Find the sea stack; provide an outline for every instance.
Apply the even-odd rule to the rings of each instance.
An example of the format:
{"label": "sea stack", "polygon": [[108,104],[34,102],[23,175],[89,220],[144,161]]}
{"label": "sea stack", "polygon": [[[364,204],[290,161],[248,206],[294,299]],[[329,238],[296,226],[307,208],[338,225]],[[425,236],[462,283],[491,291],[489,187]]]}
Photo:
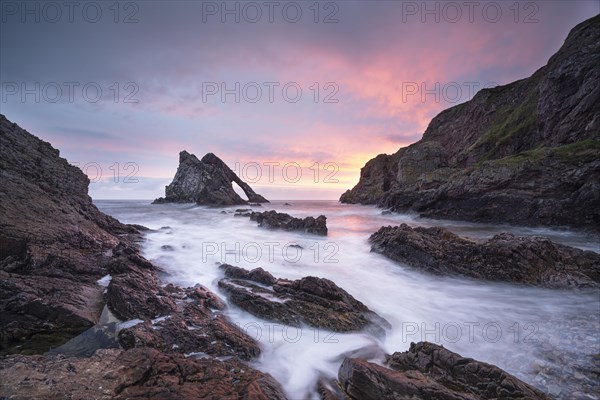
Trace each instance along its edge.
{"label": "sea stack", "polygon": [[[173,181],[165,188],[165,196],[155,200],[153,204],[171,203],[187,203],[192,202],[202,205],[220,205],[224,206],[248,204],[248,202],[257,203],[268,203],[267,199],[257,193],[246,183],[241,180],[222,160],[212,153],[208,153],[200,160],[194,155],[184,150],[179,153],[179,165]],[[241,198],[233,189],[233,181],[244,191],[249,200],[247,201]]]}

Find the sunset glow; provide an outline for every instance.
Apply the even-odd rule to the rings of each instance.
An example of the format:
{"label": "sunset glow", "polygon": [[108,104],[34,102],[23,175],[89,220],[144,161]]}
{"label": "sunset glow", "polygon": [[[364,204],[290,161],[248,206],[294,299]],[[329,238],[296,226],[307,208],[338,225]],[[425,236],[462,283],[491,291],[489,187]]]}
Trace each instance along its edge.
{"label": "sunset glow", "polygon": [[[292,183],[278,176],[273,182],[263,179],[255,184],[274,198],[287,199],[295,196],[334,199],[357,182],[363,164],[378,153],[390,153],[419,139],[433,116],[442,110],[470,99],[477,90],[523,78],[545,64],[550,55],[557,50],[571,27],[598,12],[597,1],[571,1],[568,8],[557,2],[540,2],[533,21],[525,21],[525,4],[519,15],[506,4],[497,22],[475,12],[471,23],[466,13],[457,22],[426,16],[408,14],[405,2],[349,2],[340,2],[335,23],[314,23],[311,13],[295,24],[283,20],[236,23],[232,18],[224,23],[219,16],[207,15],[201,3],[185,3],[185,7],[165,7],[159,2],[141,2],[135,23],[115,23],[108,17],[93,25],[89,22],[22,24],[19,15],[5,14],[1,30],[2,113],[54,144],[70,162],[98,163],[103,175],[89,187],[93,198],[153,198],[158,196],[176,171],[179,151],[184,149],[200,157],[209,151],[215,153],[229,165],[272,162],[295,163],[303,167],[303,179]],[[114,164],[135,163],[138,167],[136,185],[116,182],[109,168]],[[335,165],[337,183],[310,180],[309,169],[314,163]],[[165,21],[178,29],[158,32],[154,27]],[[72,100],[66,96],[66,82],[76,82]],[[89,101],[96,87],[101,88],[103,96],[98,102]],[[61,97],[54,103],[56,84],[64,89]],[[298,88],[303,91],[297,103],[294,98]],[[39,84],[38,97],[30,92]],[[67,40],[70,46],[57,46]],[[88,94],[81,92],[88,83]]]}

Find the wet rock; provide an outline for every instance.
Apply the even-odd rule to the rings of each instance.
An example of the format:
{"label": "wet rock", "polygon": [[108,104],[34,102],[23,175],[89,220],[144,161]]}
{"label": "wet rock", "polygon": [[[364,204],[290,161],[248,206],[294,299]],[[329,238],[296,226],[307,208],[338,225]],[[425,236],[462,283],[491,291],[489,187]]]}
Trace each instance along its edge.
{"label": "wet rock", "polygon": [[392,354],[386,361],[387,367],[354,358],[346,358],[340,367],[338,375],[340,386],[349,398],[365,400],[374,399],[380,400],[393,399],[438,399],[442,400],[493,399],[549,399],[544,394],[497,367],[483,362],[463,357],[440,346],[427,342],[411,343],[410,349],[406,352]]}
{"label": "wet rock", "polygon": [[273,229],[281,229],[291,231],[300,231],[320,235],[327,235],[326,217],[321,215],[315,219],[314,217],[307,217],[303,219],[292,217],[291,215],[284,213],[279,213],[273,210],[272,211],[258,212],[253,212],[249,215],[251,220],[258,222],[258,226]]}
{"label": "wet rock", "polygon": [[319,396],[320,400],[343,400],[346,398],[342,392],[335,381],[332,382],[322,378],[317,382],[317,392]]}
{"label": "wet rock", "polygon": [[175,251],[175,248],[173,246],[169,245],[162,245],[161,248],[161,250],[168,251]]}
{"label": "wet rock", "polygon": [[359,331],[365,329],[380,337],[385,335],[385,330],[390,328],[389,323],[369,309],[362,303],[328,279],[308,277],[293,281],[285,279],[277,279],[267,272],[260,268],[250,271],[224,264],[220,267],[224,269],[226,278],[219,280],[219,287],[225,292],[232,303],[258,317],[298,327],[304,324],[311,326],[339,332]]}
{"label": "wet rock", "polygon": [[[248,336],[240,329],[228,321],[224,316],[214,312],[213,309],[222,309],[226,306],[218,297],[204,288],[190,288],[180,291],[184,294],[177,303],[177,309],[174,313],[158,318],[153,321],[147,320],[119,332],[119,343],[126,349],[137,347],[152,347],[166,353],[175,352],[184,354],[201,352],[216,357],[235,356],[245,360],[250,360],[260,354],[260,348],[256,341]],[[169,291],[174,292],[174,286]]]}
{"label": "wet rock", "polygon": [[227,264],[223,264],[219,267],[223,270],[226,277],[229,278],[248,280],[263,284],[264,285],[274,285],[277,281],[277,279],[267,271],[261,268],[256,268],[250,271],[245,269]]}
{"label": "wet rock", "polygon": [[253,211],[251,210],[253,209],[236,209],[235,212],[234,216],[237,216],[235,217],[241,216],[246,217],[251,215]]}
{"label": "wet rock", "polygon": [[432,119],[421,140],[390,155],[381,154],[366,163],[361,170],[359,183],[341,196],[340,201],[346,203],[374,204],[397,211],[411,211],[432,218],[515,224],[519,225],[572,226],[595,230],[600,229],[600,197],[600,96],[597,66],[600,62],[600,17],[595,16],[573,28],[559,51],[541,68],[530,77],[505,85],[481,90],[469,101],[443,111]]}
{"label": "wet rock", "polygon": [[220,159],[212,153],[208,153],[200,160],[194,155],[184,150],[179,155],[179,165],[173,181],[165,188],[165,197],[154,200],[154,204],[169,203],[183,203],[192,202],[203,205],[225,205],[248,204],[248,202],[242,199],[233,189],[232,182],[236,183],[243,190],[250,202],[257,203],[269,202],[265,198],[254,192],[250,186],[244,182]]}
{"label": "wet rock", "polygon": [[172,399],[211,398],[286,399],[279,385],[268,375],[253,369],[234,359],[220,360],[210,357],[200,358],[188,357],[178,354],[166,354],[155,349],[145,348],[125,350],[98,350],[92,357],[80,358],[59,356],[47,357],[14,355],[0,359],[0,397],[53,399],[58,398],[99,399],[136,399],[149,398]]}
{"label": "wet rock", "polygon": [[508,233],[502,233],[483,243],[460,237],[441,227],[425,228],[420,227],[412,228],[405,224],[395,227],[383,227],[369,238],[373,251],[381,253],[392,259],[427,272],[442,275],[461,275],[479,279],[497,281],[514,282],[553,288],[573,288],[600,287],[600,255],[595,253],[557,244],[544,237],[518,237]]}
{"label": "wet rock", "polygon": [[123,320],[127,320],[139,318],[144,319],[153,319],[163,315],[170,314],[176,310],[176,305],[160,285],[157,276],[132,265],[128,265],[128,270],[112,277],[105,296],[107,304],[113,313],[119,318]]}

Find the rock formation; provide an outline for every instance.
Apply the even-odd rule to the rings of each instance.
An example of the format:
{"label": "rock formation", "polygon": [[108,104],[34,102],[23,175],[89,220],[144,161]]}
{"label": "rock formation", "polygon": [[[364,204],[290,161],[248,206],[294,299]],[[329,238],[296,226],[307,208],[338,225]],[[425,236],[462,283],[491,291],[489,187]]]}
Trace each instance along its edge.
{"label": "rock formation", "polygon": [[[221,313],[224,304],[216,295],[201,287],[183,289],[170,285],[163,287],[158,278],[158,268],[140,256],[136,243],[143,227],[123,224],[99,211],[87,194],[89,180],[80,170],[59,157],[58,151],[0,115],[0,351],[4,354],[19,353],[0,357],[0,398],[159,398],[170,399],[210,397],[234,398],[281,399],[286,398],[278,384],[268,375],[255,370],[242,362],[260,354],[257,343],[230,323]],[[105,305],[119,319],[140,322],[119,330],[118,343],[127,350],[105,349],[116,345],[113,341],[92,343],[88,347],[78,341],[105,339],[105,327],[110,326],[114,331],[116,323],[97,325]],[[71,347],[82,347],[94,354],[90,357],[75,357],[73,353],[60,353]],[[182,353],[199,353],[203,358],[184,357]]]}
{"label": "rock formation", "polygon": [[366,329],[378,336],[385,336],[385,330],[390,328],[389,323],[369,309],[362,303],[328,279],[318,278],[309,276],[298,280],[276,279],[269,273],[260,268],[250,271],[226,264],[221,265],[226,277],[219,281],[219,287],[227,293],[229,299],[232,303],[258,317],[288,325],[299,327],[305,324],[313,327],[322,328],[338,332],[348,332]]}
{"label": "rock formation", "polygon": [[39,399],[160,399],[169,400],[192,399],[235,399],[242,398],[262,400],[285,399],[277,383],[268,375],[255,370],[235,359],[219,360],[208,358],[185,357],[180,354],[167,354],[151,348],[138,348],[127,350],[109,349],[99,350],[91,357],[82,358],[58,356],[51,357],[12,355],[0,360],[0,398]]}
{"label": "rock formation", "polygon": [[113,249],[131,247],[131,241],[119,235],[139,232],[136,227],[124,225],[98,211],[87,194],[88,179],[80,170],[59,157],[59,152],[48,143],[34,137],[0,114],[0,349],[4,352],[19,346],[19,351],[28,352],[44,351],[91,327],[98,321],[103,307],[102,287],[95,282],[107,274],[116,263],[122,263],[125,268],[140,261],[134,252],[113,257]]}
{"label": "rock formation", "polygon": [[289,231],[301,231],[303,232],[326,236],[328,231],[326,224],[326,218],[323,214],[316,218],[312,217],[307,217],[303,219],[294,217],[285,213],[279,213],[273,210],[272,211],[258,212],[251,212],[251,210],[236,210],[236,216],[249,216],[251,220],[256,221],[260,227],[263,227],[271,229],[281,229]]}
{"label": "rock formation", "polygon": [[340,201],[347,203],[375,204],[397,211],[413,210],[425,217],[477,221],[500,222],[529,225],[566,225],[597,230],[600,225],[600,68],[600,15],[577,25],[570,33],[561,49],[541,68],[530,77],[510,84],[480,91],[469,101],[443,111],[431,121],[421,140],[390,155],[380,155],[370,161],[362,168],[359,183],[341,196]]}
{"label": "rock formation", "polygon": [[[194,202],[201,205],[232,205],[245,204],[249,202],[258,203],[265,203],[269,201],[253,191],[251,187],[240,179],[224,162],[212,153],[208,153],[200,160],[194,155],[184,150],[179,155],[179,165],[173,181],[165,188],[165,197],[157,199],[153,203],[185,203]],[[248,198],[248,202],[244,200],[233,190],[232,182],[236,183],[244,192]]]}
{"label": "rock formation", "polygon": [[355,358],[346,358],[339,370],[338,376],[340,386],[348,399],[372,400],[421,399],[452,400],[500,399],[550,399],[537,390],[497,367],[489,364],[461,356],[438,345],[426,342],[412,343],[408,351],[391,355],[386,361],[386,367]]}
{"label": "rock formation", "polygon": [[552,288],[600,288],[600,254],[554,243],[545,237],[519,237],[509,233],[498,234],[491,239],[481,243],[454,234],[444,228],[437,227],[427,228],[420,227],[412,228],[405,224],[394,227],[390,226],[381,228],[369,238],[373,251],[383,254],[394,260],[426,272],[441,275],[457,275],[493,281],[513,282]]}

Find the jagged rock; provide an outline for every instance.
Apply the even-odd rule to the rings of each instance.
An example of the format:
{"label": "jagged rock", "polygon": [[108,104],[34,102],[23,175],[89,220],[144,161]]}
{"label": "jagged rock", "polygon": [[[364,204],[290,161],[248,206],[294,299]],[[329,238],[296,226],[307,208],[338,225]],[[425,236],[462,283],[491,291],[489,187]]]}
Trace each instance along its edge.
{"label": "jagged rock", "polygon": [[[110,253],[121,243],[130,246],[140,226],[125,225],[99,211],[93,204],[87,193],[89,180],[83,172],[59,156],[59,151],[6,119],[4,115],[0,116],[0,352],[18,351],[28,353],[44,352],[67,341],[97,323],[103,308],[103,288],[96,282],[109,273],[109,264],[115,261]],[[135,250],[120,261],[125,264],[140,261]]]}
{"label": "jagged rock", "polygon": [[[241,363],[238,359],[249,359],[259,354],[258,344],[217,313],[226,306],[217,296],[200,286],[183,290],[171,285],[163,287],[157,277],[160,270],[140,255],[137,245],[142,227],[124,224],[98,211],[87,194],[88,178],[78,169],[70,165],[49,145],[0,116],[0,353],[20,352],[26,354],[45,353],[44,356],[5,356],[0,359],[0,397],[21,398],[253,398],[261,399],[284,398],[280,388],[271,377]],[[123,347],[135,347],[129,350],[98,350],[93,357],[69,358],[51,353],[87,355],[99,348],[116,346],[117,321],[98,324],[103,309],[110,309],[118,318],[131,320],[142,319],[140,324],[121,330],[119,338]],[[206,353],[205,359],[197,360],[176,353],[185,351]],[[209,157],[207,163],[218,168],[218,161]]]}
{"label": "jagged rock", "polygon": [[549,399],[549,397],[497,367],[486,363],[463,357],[440,346],[426,342],[412,343],[409,350],[403,353],[395,353],[386,360],[387,367],[354,358],[346,358],[340,367],[338,375],[340,385],[349,399],[374,400],[422,399],[457,400],[496,399]]}
{"label": "jagged rock", "polygon": [[219,281],[219,287],[225,292],[232,303],[258,317],[292,326],[300,327],[303,323],[311,326],[339,332],[357,331],[366,329],[380,337],[385,335],[385,329],[391,328],[388,322],[370,310],[366,306],[344,290],[328,279],[313,277],[309,276],[298,280],[276,279],[269,273],[259,268],[249,271],[223,263],[220,268],[224,270],[225,278]]}
{"label": "jagged rock", "polygon": [[380,154],[362,167],[359,183],[341,196],[340,201],[347,203],[374,204],[397,211],[415,211],[424,217],[531,225],[565,225],[600,230],[600,73],[597,67],[600,62],[600,15],[577,25],[570,33],[561,49],[541,68],[530,77],[507,85],[479,91],[472,100],[443,111],[431,121],[421,140],[390,155]]}
{"label": "jagged rock", "polygon": [[[320,235],[327,235],[326,217],[323,214],[316,218],[312,217],[307,217],[303,219],[292,217],[291,215],[284,213],[279,213],[273,210],[272,211],[258,212],[251,212],[249,215],[251,220],[258,222],[258,226],[273,229],[281,229],[291,231],[302,231],[306,233],[310,233]],[[240,213],[239,216],[246,216],[248,213]]]}
{"label": "jagged rock", "polygon": [[82,358],[58,356],[49,357],[14,355],[0,359],[0,398],[28,398],[61,399],[66,398],[89,399],[190,399],[205,398],[236,399],[241,398],[265,400],[286,398],[279,385],[271,376],[248,367],[235,359],[222,360],[207,356],[203,358],[188,357],[178,354],[166,354],[154,349],[146,348],[136,348],[125,351],[115,349],[99,350],[91,357]]}
{"label": "jagged rock", "polygon": [[236,356],[244,360],[249,360],[260,355],[260,349],[258,343],[232,324],[224,316],[212,310],[223,310],[226,306],[218,297],[205,288],[190,288],[183,290],[171,285],[168,290],[171,297],[178,297],[176,312],[151,321],[147,320],[119,332],[119,343],[126,349],[137,347],[150,347],[158,349],[165,353],[174,352],[186,354],[201,352],[216,357]]}
{"label": "jagged rock", "polygon": [[200,160],[194,155],[184,150],[179,153],[179,165],[174,180],[165,188],[165,197],[154,200],[154,204],[169,203],[181,203],[194,202],[201,205],[225,205],[248,204],[248,202],[242,199],[233,189],[232,182],[238,184],[252,203],[268,203],[266,199],[253,191],[251,187],[240,179],[224,162],[212,153],[208,153]]}
{"label": "jagged rock", "polygon": [[480,279],[496,281],[514,282],[553,288],[573,288],[600,287],[600,255],[590,251],[586,251],[555,243],[544,237],[519,237],[509,233],[501,233],[482,243],[460,237],[441,227],[424,228],[420,227],[412,228],[405,224],[394,227],[382,227],[369,238],[373,251],[383,254],[392,259],[430,273],[446,275],[460,275]]}

